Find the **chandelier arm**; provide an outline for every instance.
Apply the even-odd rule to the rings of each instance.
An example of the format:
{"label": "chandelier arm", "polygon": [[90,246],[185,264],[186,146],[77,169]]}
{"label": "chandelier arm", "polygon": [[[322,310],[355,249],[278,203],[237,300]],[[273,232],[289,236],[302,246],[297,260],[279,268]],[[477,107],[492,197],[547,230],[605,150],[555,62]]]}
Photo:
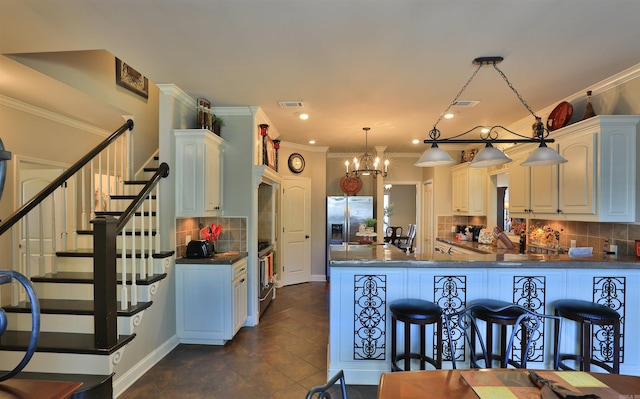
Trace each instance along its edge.
{"label": "chandelier arm", "polygon": [[479,65],[468,80],[454,98],[449,104],[447,108],[442,112],[434,125],[434,130],[436,127],[443,117],[456,102],[460,96],[475,77],[482,66],[483,65]]}
{"label": "chandelier arm", "polygon": [[496,63],[492,63],[495,70],[499,73],[508,86],[516,95],[522,104],[530,113],[533,116],[537,119],[539,119],[539,118],[528,104],[520,94],[511,83],[508,79],[506,75],[500,70]]}

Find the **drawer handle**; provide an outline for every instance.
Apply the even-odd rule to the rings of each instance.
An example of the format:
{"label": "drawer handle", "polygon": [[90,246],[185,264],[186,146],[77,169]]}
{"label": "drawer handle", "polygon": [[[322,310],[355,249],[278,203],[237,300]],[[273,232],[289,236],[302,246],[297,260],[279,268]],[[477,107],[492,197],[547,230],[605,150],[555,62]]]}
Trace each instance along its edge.
{"label": "drawer handle", "polygon": [[240,283],[243,283],[245,280],[245,278],[244,278],[240,280]]}

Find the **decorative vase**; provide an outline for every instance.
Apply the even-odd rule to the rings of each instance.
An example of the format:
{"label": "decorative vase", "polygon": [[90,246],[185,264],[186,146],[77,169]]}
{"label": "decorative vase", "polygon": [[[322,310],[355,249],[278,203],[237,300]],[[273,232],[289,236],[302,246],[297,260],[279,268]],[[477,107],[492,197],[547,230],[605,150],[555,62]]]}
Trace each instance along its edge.
{"label": "decorative vase", "polygon": [[587,101],[584,113],[582,119],[583,120],[596,116],[596,114],[593,108],[591,101],[591,97],[592,91],[587,91]]}

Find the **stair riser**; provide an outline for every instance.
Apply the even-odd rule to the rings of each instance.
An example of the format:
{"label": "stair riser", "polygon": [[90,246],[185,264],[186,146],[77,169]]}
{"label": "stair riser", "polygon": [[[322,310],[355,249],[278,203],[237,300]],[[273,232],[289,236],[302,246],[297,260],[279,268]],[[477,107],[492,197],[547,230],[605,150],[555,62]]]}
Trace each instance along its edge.
{"label": "stair riser", "polygon": [[[136,250],[141,250],[144,241],[145,250],[149,250],[150,242],[149,237],[144,237],[144,239],[139,236],[131,237],[133,236],[126,236],[125,243],[127,250],[131,250],[134,243]],[[78,242],[77,246],[81,249],[88,249],[93,248],[93,236],[86,234],[79,234],[78,237]],[[116,242],[116,247],[120,250],[123,246],[122,238],[120,235]],[[154,236],[152,242],[151,240],[151,244],[155,249],[157,244]]]}
{"label": "stair riser", "polygon": [[[75,257],[58,257],[57,263],[58,271],[60,272],[64,271],[69,272],[93,272],[93,258]],[[130,259],[126,259],[126,264],[127,272],[131,271],[132,267],[135,267],[136,273],[140,273],[142,266],[147,274],[154,274],[150,271],[158,267],[155,263],[160,261],[156,259],[145,259],[146,265],[143,265],[143,259],[136,258],[134,263],[134,259],[128,258]],[[122,273],[122,259],[118,258],[116,261],[116,269],[118,273]]]}
{"label": "stair riser", "polygon": [[[36,352],[31,359],[23,371],[28,372],[49,372],[73,374],[84,374],[107,375],[113,373],[114,359],[122,357],[122,353],[116,352],[110,355],[92,355],[40,352]],[[7,370],[13,369],[23,358],[25,352],[19,351],[0,351],[0,369]]]}
{"label": "stair riser", "polygon": [[[124,211],[130,204],[132,200],[126,199],[112,199],[107,205],[108,209],[115,211]],[[144,210],[147,211],[151,210],[155,212],[156,202],[153,198],[151,201],[147,199],[144,203]],[[136,195],[138,193],[130,193]]]}
{"label": "stair riser", "polygon": [[[93,300],[93,285],[87,284],[80,284],[60,283],[54,284],[37,282],[33,284],[38,298],[43,299],[57,299],[80,300]],[[146,285],[136,285],[138,302],[147,302],[151,300],[152,294],[152,286]],[[117,299],[120,300],[122,291],[121,286],[117,287],[116,294]],[[133,296],[131,286],[127,286],[128,297],[129,299]]]}
{"label": "stair riser", "polygon": [[[41,314],[41,332],[83,333],[90,334],[94,333],[94,316],[82,315]],[[21,313],[7,313],[8,328],[12,330],[21,331],[31,331],[31,314]],[[132,317],[118,316],[118,335],[128,335],[133,333],[136,326],[139,325],[142,315],[135,315]]]}

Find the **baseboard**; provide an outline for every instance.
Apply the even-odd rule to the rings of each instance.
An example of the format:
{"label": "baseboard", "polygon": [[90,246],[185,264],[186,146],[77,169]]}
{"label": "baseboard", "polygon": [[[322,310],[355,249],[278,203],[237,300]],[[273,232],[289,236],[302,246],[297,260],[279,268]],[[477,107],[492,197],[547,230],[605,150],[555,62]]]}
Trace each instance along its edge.
{"label": "baseboard", "polygon": [[179,343],[178,337],[175,335],[166,341],[137,364],[122,375],[115,375],[113,385],[114,398],[116,398],[137,381],[141,377],[163,358],[173,350]]}
{"label": "baseboard", "polygon": [[327,279],[325,274],[321,274],[323,275],[312,275],[311,277],[311,281],[316,282],[326,282]]}

